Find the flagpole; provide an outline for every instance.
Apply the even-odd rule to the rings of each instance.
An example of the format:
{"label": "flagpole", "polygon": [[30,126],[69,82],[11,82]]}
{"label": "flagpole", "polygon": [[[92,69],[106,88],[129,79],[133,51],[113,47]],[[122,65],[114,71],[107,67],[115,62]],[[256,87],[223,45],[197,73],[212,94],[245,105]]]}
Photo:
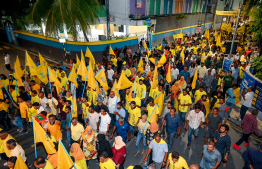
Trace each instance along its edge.
{"label": "flagpole", "polygon": [[73,69],[72,68],[67,79],[65,85],[64,84],[61,94],[60,92],[60,97],[64,91],[64,90],[66,87],[68,80],[68,78],[69,78],[71,73]]}
{"label": "flagpole", "polygon": [[2,80],[1,76],[0,79],[7,93],[10,98],[10,100],[11,100],[13,104],[15,104],[14,101],[10,95],[9,92],[6,87]]}
{"label": "flagpole", "polygon": [[25,84],[26,82],[26,63],[27,57],[26,52],[28,51],[25,51]]}
{"label": "flagpole", "polygon": [[[79,75],[77,75],[74,86],[74,94],[72,102],[73,100],[73,102],[71,106],[70,121],[69,119],[70,124],[69,122],[69,129],[71,126],[72,112],[73,110],[74,103],[76,92],[76,86],[75,88],[77,80],[78,76]],[[76,111],[75,113],[77,113]]]}
{"label": "flagpole", "polygon": [[115,110],[116,112],[117,106],[118,97],[119,93],[119,89],[118,91],[116,101]]}
{"label": "flagpole", "polygon": [[34,117],[32,117],[33,125],[33,130],[34,136],[34,140],[35,154],[35,158],[37,158],[37,151],[35,139],[35,128],[34,121]]}
{"label": "flagpole", "polygon": [[[14,76],[15,70],[16,69],[13,69],[13,73],[11,81],[11,85],[12,84]],[[13,63],[16,64],[16,62]]]}
{"label": "flagpole", "polygon": [[50,89],[52,101],[53,103],[53,97],[51,83],[50,79],[49,66],[47,65],[48,74],[49,80]]}
{"label": "flagpole", "polygon": [[90,66],[89,68],[90,65],[90,61],[89,60],[89,64],[87,73],[84,86],[83,90],[82,97],[84,96],[85,86],[86,88],[87,79],[89,71]]}
{"label": "flagpole", "polygon": [[18,97],[17,85],[17,78],[16,81],[16,94]]}
{"label": "flagpole", "polygon": [[148,119],[146,122],[146,123],[143,129],[144,130],[146,126],[152,115],[157,105],[158,104],[156,104]]}
{"label": "flagpole", "polygon": [[[63,147],[65,151],[70,158],[72,160],[69,154],[63,144],[61,140],[59,138],[59,142]],[[73,161],[72,161],[75,169],[77,169]]]}

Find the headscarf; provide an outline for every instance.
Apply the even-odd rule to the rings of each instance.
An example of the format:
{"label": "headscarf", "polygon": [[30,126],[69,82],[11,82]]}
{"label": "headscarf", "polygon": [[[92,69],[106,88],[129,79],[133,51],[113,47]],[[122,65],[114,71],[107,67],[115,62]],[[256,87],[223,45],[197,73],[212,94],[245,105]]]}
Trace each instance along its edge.
{"label": "headscarf", "polygon": [[84,157],[85,159],[85,156],[81,148],[80,149],[80,145],[78,143],[74,143],[70,146],[73,146],[74,150],[74,152],[71,152],[70,150],[71,157],[72,155],[75,159],[75,161],[78,161],[83,159]]}
{"label": "headscarf", "polygon": [[[93,130],[91,126],[87,126],[85,130],[82,134],[82,138],[86,138],[84,139],[89,140],[92,136],[96,134]],[[92,131],[91,135],[88,134],[88,130],[92,130]]]}
{"label": "headscarf", "polygon": [[176,92],[178,92],[180,89],[179,82],[177,80],[173,86],[172,85],[172,90]]}
{"label": "headscarf", "polygon": [[108,154],[108,155],[110,158],[113,157],[112,149],[110,144],[106,139],[104,134],[98,134],[97,136],[98,142],[96,146],[96,148],[98,152],[98,158],[102,153],[102,152],[106,151]]}
{"label": "headscarf", "polygon": [[113,145],[114,146],[116,150],[118,150],[127,145],[123,142],[123,140],[121,136],[117,136],[116,138],[115,136],[115,141]]}
{"label": "headscarf", "polygon": [[179,84],[177,85],[182,86],[183,86],[185,82],[184,77],[185,76],[181,76],[180,81],[179,79]]}
{"label": "headscarf", "polygon": [[150,127],[150,131],[153,133],[157,132],[159,128],[158,124],[156,122],[152,122]]}

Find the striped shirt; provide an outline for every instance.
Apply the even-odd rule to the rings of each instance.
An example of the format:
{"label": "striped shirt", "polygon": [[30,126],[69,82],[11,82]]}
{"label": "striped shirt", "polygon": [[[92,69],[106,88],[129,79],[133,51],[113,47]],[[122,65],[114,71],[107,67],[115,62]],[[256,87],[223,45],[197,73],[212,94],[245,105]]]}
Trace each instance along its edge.
{"label": "striped shirt", "polygon": [[230,153],[231,139],[229,135],[228,134],[224,135],[226,136],[220,137],[220,131],[217,131],[214,135],[214,139],[218,140],[217,141],[215,145],[217,150],[221,153],[222,157],[224,155],[224,151],[226,148],[226,153]]}
{"label": "striped shirt", "polygon": [[257,121],[256,116],[254,116],[250,114],[246,114],[244,118],[242,123],[243,133],[246,134],[255,133],[258,137],[259,135],[259,134],[257,126]]}

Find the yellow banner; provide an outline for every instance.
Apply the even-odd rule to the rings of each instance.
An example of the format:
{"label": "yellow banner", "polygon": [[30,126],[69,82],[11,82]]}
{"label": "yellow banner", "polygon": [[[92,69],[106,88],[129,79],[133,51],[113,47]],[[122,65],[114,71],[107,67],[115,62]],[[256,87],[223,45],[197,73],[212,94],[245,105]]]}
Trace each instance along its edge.
{"label": "yellow banner", "polygon": [[238,11],[216,11],[216,15],[220,15],[231,16],[238,15]]}

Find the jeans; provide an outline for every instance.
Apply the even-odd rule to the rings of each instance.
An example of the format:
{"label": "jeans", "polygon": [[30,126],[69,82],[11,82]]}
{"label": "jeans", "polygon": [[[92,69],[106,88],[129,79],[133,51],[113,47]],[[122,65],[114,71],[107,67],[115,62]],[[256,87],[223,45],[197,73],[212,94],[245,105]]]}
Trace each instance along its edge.
{"label": "jeans", "polygon": [[242,136],[235,144],[239,146],[241,143],[242,145],[243,140],[244,141],[247,143],[248,143],[248,139],[251,134],[252,133],[248,134],[244,134],[244,132]]}
{"label": "jeans", "polygon": [[141,133],[141,131],[139,131],[137,136],[136,145],[137,151],[139,151],[139,144],[141,139],[143,139],[143,150],[147,149],[146,148],[146,141],[144,133]]}
{"label": "jeans", "polygon": [[136,132],[137,130],[138,132],[138,127],[136,127],[129,125],[130,131],[132,134]]}
{"label": "jeans", "polygon": [[143,107],[147,107],[147,106],[144,101],[145,100],[141,100],[141,106]]}
{"label": "jeans", "polygon": [[71,131],[70,130],[68,131],[67,129],[67,139],[70,146],[71,144]]}
{"label": "jeans", "polygon": [[227,104],[230,108],[228,114],[230,115],[231,112],[233,108],[234,104],[235,103],[232,103],[226,102],[226,106]]}
{"label": "jeans", "polygon": [[205,90],[208,96],[208,93],[210,86],[205,86]]}
{"label": "jeans", "polygon": [[[85,125],[88,118],[84,118],[84,127]],[[87,125],[88,127],[88,122]]]}
{"label": "jeans", "polygon": [[66,120],[61,120],[61,124],[62,128],[64,128],[65,130],[66,126]]}
{"label": "jeans", "polygon": [[13,119],[13,123],[17,128],[21,129],[23,126],[21,119],[18,115],[17,118],[16,116],[14,121]]}
{"label": "jeans", "polygon": [[114,114],[109,113],[109,114],[111,118],[111,122],[110,127],[114,127],[115,126],[116,118]]}
{"label": "jeans", "polygon": [[178,114],[180,118],[184,123],[185,121],[186,112],[184,112],[178,111]]}
{"label": "jeans", "polygon": [[21,118],[22,123],[23,127],[23,132],[27,132],[27,123],[26,118]]}
{"label": "jeans", "polygon": [[188,143],[191,143],[192,141],[192,135],[194,132],[194,136],[198,136],[199,130],[199,128],[195,129],[192,129],[189,125],[188,128]]}
{"label": "jeans", "polygon": [[242,104],[240,111],[241,120],[243,120],[248,109],[248,107],[247,107],[243,105]]}
{"label": "jeans", "polygon": [[168,149],[171,153],[171,151],[173,144],[176,134],[176,132],[174,133],[167,133],[168,139]]}

